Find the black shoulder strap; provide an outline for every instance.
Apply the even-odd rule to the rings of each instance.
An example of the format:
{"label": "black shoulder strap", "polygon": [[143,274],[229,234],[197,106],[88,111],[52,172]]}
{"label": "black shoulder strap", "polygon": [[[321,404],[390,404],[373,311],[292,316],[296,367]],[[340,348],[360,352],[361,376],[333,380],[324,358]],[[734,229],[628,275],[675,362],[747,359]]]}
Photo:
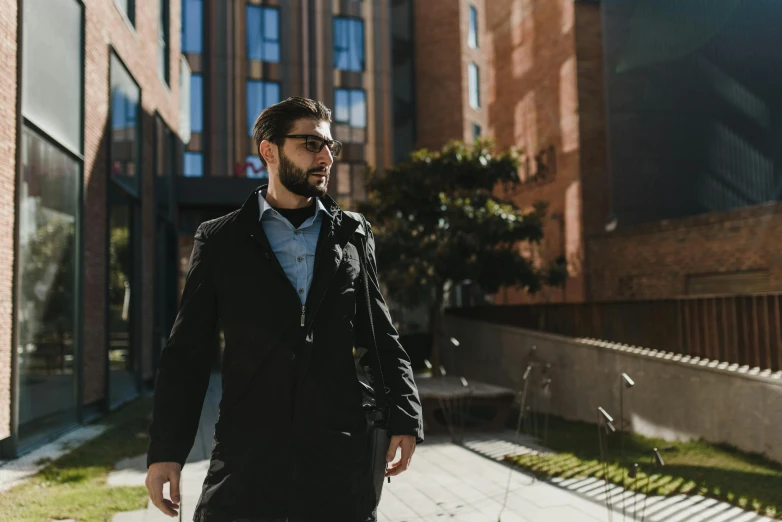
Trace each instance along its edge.
{"label": "black shoulder strap", "polygon": [[378,408],[382,411],[388,411],[388,400],[385,391],[385,383],[382,372],[382,366],[379,355],[375,333],[369,287],[369,280],[367,267],[368,263],[368,256],[366,243],[369,232],[368,224],[364,216],[359,214],[365,233],[358,242],[360,250],[359,255],[359,259],[361,266],[361,277],[363,284],[372,343],[369,351],[374,352],[373,362],[376,367],[374,372],[377,378],[373,384],[375,392],[375,398]]}

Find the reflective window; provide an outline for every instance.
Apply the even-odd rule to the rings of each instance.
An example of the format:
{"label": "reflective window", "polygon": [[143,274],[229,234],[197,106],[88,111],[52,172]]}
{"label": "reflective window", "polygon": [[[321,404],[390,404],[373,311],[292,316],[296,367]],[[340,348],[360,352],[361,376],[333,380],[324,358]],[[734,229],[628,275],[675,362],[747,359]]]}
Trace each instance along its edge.
{"label": "reflective window", "polygon": [[204,166],[203,153],[199,152],[185,152],[184,157],[184,166],[183,175],[186,177],[202,177],[204,174]]}
{"label": "reflective window", "polygon": [[364,24],[363,20],[358,19],[335,17],[333,26],[334,34],[334,65],[336,69],[348,71],[363,71],[365,67],[364,46]]}
{"label": "reflective window", "polygon": [[202,0],[182,0],[182,53],[201,53],[203,46],[203,5]]}
{"label": "reflective window", "polygon": [[200,74],[191,74],[190,92],[190,122],[191,132],[203,132],[204,95],[203,94],[203,76]]}
{"label": "reflective window", "polygon": [[17,316],[19,380],[19,433],[22,445],[32,442],[55,427],[75,421],[75,326],[77,266],[76,235],[79,228],[79,206],[80,163],[25,126],[22,133],[21,146],[22,169],[18,217],[19,221],[17,299]]}
{"label": "reflective window", "polygon": [[335,89],[335,113],[334,117],[336,123],[346,123],[352,127],[365,128],[367,124],[366,95],[364,89]]}
{"label": "reflective window", "polygon": [[140,106],[140,89],[116,56],[112,54],[111,63],[111,178],[133,194],[138,194],[138,180],[137,169],[139,161],[140,145],[140,133],[141,127],[139,122]]}
{"label": "reflective window", "polygon": [[170,55],[170,47],[169,49],[170,36],[169,0],[159,0],[158,46],[158,73],[161,79],[167,84],[169,83]]}
{"label": "reflective window", "polygon": [[248,59],[269,62],[280,62],[279,16],[279,9],[252,5],[247,5],[246,12],[247,50]]}
{"label": "reflective window", "polygon": [[469,16],[468,39],[468,43],[469,47],[474,48],[478,48],[478,32],[477,11],[474,6],[469,6]]}
{"label": "reflective window", "polygon": [[477,65],[471,62],[468,66],[468,79],[469,101],[470,106],[475,109],[480,108],[479,79],[479,69]]}
{"label": "reflective window", "polygon": [[280,101],[280,85],[276,82],[272,82],[256,80],[247,80],[247,113],[248,135],[252,136],[252,130],[255,122],[263,109]]}

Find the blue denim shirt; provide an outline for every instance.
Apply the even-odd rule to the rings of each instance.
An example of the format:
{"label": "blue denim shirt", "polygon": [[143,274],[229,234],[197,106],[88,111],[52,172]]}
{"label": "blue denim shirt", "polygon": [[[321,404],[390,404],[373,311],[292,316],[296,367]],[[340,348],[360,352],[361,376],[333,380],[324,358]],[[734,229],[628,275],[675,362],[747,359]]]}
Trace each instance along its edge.
{"label": "blue denim shirt", "polygon": [[324,213],[331,217],[331,214],[322,203],[320,199],[316,197],[316,210],[315,215],[309,218],[296,230],[287,219],[274,210],[265,198],[265,191],[260,191],[259,196],[260,220],[273,252],[304,306],[312,281],[316,249]]}

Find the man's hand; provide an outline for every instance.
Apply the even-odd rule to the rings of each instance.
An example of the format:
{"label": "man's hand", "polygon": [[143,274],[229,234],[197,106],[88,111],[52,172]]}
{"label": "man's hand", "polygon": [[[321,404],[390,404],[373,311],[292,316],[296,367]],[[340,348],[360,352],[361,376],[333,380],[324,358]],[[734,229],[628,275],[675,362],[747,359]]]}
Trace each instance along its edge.
{"label": "man's hand", "polygon": [[[146,486],[148,490],[149,496],[155,506],[165,514],[171,517],[177,517],[180,500],[180,487],[181,465],[175,462],[159,462],[149,465],[146,481]],[[163,493],[163,487],[166,482],[170,482],[170,492],[171,500],[164,498]]]}
{"label": "man's hand", "polygon": [[[386,477],[395,476],[407,470],[410,465],[411,461],[416,445],[416,437],[409,435],[395,435],[390,438],[390,443],[386,458],[387,462],[391,463],[388,467],[385,474]],[[401,459],[393,463],[398,448],[401,448]]]}

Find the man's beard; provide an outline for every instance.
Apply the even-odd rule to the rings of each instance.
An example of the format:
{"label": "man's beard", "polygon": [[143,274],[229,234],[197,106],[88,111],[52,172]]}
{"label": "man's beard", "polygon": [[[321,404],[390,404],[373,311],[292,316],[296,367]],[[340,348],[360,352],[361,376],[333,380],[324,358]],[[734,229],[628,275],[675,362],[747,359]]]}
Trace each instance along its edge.
{"label": "man's beard", "polygon": [[326,182],[319,186],[314,185],[308,181],[310,172],[322,172],[320,168],[312,169],[308,171],[299,168],[295,165],[280,150],[280,155],[279,178],[283,186],[292,193],[304,197],[321,197],[326,195],[328,176],[325,179]]}

